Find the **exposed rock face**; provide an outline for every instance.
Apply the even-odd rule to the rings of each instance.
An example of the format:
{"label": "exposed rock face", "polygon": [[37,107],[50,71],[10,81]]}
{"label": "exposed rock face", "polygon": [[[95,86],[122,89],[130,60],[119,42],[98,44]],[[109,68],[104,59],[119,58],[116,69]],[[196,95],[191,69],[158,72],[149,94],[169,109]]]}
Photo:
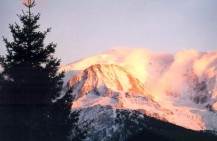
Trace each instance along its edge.
{"label": "exposed rock face", "polygon": [[130,74],[123,68],[119,66],[113,64],[105,65],[100,64],[96,64],[89,67],[83,71],[73,77],[69,80],[67,86],[72,88],[73,86],[73,93],[77,93],[75,98],[79,98],[89,93],[93,92],[99,95],[104,96],[109,96],[111,97],[116,95],[111,91],[118,92],[125,92],[129,94],[130,95],[147,95],[147,93],[145,90],[144,86],[139,80],[135,78]]}

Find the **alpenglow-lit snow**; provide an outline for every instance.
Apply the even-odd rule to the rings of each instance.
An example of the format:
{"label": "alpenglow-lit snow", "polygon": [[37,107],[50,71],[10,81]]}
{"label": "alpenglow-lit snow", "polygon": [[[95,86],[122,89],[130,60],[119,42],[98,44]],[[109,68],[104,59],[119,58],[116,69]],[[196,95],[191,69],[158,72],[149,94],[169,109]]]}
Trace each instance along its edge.
{"label": "alpenglow-lit snow", "polygon": [[144,111],[144,114],[176,124],[194,130],[203,130],[207,129],[212,130],[217,130],[217,57],[217,52],[199,52],[195,50],[186,50],[178,52],[174,54],[161,53],[157,53],[144,49],[135,49],[124,48],[120,49],[114,49],[94,56],[88,57],[67,65],[61,66],[60,71],[66,71],[66,89],[72,89],[72,94],[76,96],[75,102],[73,104],[72,109],[80,109],[89,107],[93,107],[97,105],[106,106],[110,106],[115,109],[131,109]]}

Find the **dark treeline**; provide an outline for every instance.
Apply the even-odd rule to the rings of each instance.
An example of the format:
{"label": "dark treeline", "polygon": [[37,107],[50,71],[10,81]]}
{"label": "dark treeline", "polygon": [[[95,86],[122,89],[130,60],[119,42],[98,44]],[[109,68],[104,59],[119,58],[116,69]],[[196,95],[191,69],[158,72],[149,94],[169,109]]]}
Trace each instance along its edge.
{"label": "dark treeline", "polygon": [[143,114],[138,111],[120,110],[118,110],[117,115],[117,119],[116,119],[118,123],[122,123],[122,125],[120,129],[122,128],[123,133],[121,133],[124,138],[125,136],[124,140],[129,141],[181,141],[217,141],[217,135],[210,131],[195,131],[178,126],[164,121],[159,120],[155,118],[143,115]]}
{"label": "dark treeline", "polygon": [[[50,29],[43,31],[39,31],[40,27],[38,23],[40,18],[40,14],[33,15],[32,9],[35,5],[34,1],[29,0],[24,4],[27,9],[26,11],[22,11],[22,15],[18,15],[21,24],[14,23],[8,26],[12,35],[12,42],[3,37],[6,49],[6,55],[0,57],[0,65],[3,70],[0,74],[0,140],[5,141],[64,141],[69,140],[72,131],[72,127],[75,126],[78,120],[78,112],[74,113],[71,113],[71,105],[73,98],[69,93],[69,92],[60,98],[63,82],[62,78],[64,77],[64,73],[58,73],[58,69],[60,64],[60,60],[54,56],[56,44],[52,43],[45,45],[44,41]],[[81,140],[77,137],[76,140]],[[79,135],[77,136],[82,137],[83,136]],[[78,129],[74,127],[77,131]]]}

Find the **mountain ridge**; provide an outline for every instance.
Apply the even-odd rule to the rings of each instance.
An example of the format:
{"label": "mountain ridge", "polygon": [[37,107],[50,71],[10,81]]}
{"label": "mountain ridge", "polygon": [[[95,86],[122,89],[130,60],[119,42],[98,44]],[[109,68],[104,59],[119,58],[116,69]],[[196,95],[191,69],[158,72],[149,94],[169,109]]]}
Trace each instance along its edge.
{"label": "mountain ridge", "polygon": [[[209,53],[201,53],[193,50],[178,52],[174,55],[168,54],[155,54],[146,50],[133,50],[127,51],[119,49],[103,53],[95,56],[89,57],[62,67],[61,71],[65,71],[67,76],[65,79],[65,90],[72,90],[72,95],[76,95],[75,101],[73,103],[72,110],[80,110],[82,111],[87,108],[91,108],[92,112],[91,116],[96,117],[103,111],[92,110],[97,106],[101,106],[105,107],[109,106],[113,109],[128,110],[134,110],[139,111],[145,115],[173,124],[196,131],[207,130],[212,130],[217,131],[217,125],[215,121],[217,117],[216,113],[217,93],[217,52]],[[104,129],[107,126],[102,123],[106,118],[99,123],[94,123],[99,127]]]}

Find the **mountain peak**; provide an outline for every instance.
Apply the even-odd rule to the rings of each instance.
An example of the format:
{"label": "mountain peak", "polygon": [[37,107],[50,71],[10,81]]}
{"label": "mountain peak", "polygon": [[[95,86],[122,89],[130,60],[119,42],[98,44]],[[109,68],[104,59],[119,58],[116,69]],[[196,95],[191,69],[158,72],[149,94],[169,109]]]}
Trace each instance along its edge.
{"label": "mountain peak", "polygon": [[93,92],[93,91],[104,95],[109,94],[111,94],[111,91],[118,92],[126,92],[133,95],[137,94],[137,95],[141,94],[141,95],[145,94],[145,91],[144,86],[139,80],[135,78],[122,67],[117,65],[111,64],[96,64],[91,66],[80,72],[69,80],[68,83],[68,87],[72,87],[76,86],[77,90],[80,94],[75,97],[81,97],[85,95],[86,94]]}
{"label": "mountain peak", "polygon": [[174,54],[149,52],[145,50],[131,49],[133,50],[121,49],[119,50],[113,50],[85,58],[78,61],[61,67],[60,71],[65,71],[66,75],[65,80],[67,80],[66,90],[71,89],[72,93],[75,97],[75,101],[73,101],[72,109],[81,109],[91,107],[98,105],[103,106],[110,106],[115,109],[123,109],[142,110],[144,114],[160,119],[165,119],[169,122],[188,128],[195,130],[202,130],[206,129],[211,130],[217,130],[216,116],[217,79],[217,70],[216,68],[217,52],[211,52],[203,53],[195,51],[184,51]]}

